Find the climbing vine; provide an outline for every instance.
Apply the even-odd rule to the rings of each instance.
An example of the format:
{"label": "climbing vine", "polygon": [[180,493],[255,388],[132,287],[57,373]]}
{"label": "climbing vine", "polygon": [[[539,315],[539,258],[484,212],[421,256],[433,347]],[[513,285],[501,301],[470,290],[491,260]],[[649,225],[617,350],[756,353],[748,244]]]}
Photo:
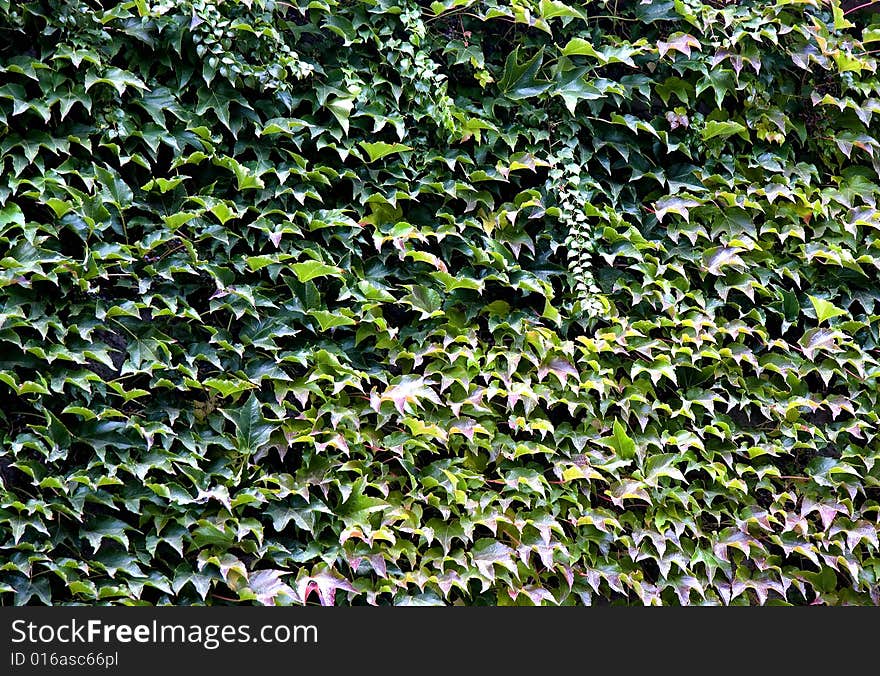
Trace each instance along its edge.
{"label": "climbing vine", "polygon": [[878,14],[836,0],[573,2],[561,0],[0,0],[0,604],[880,604],[880,386],[880,279]]}

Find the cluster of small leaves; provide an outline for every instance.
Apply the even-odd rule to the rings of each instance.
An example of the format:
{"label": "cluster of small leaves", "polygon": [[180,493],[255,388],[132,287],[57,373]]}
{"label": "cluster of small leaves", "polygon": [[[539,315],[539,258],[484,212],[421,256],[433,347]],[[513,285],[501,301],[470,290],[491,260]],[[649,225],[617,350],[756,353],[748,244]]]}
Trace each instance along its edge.
{"label": "cluster of small leaves", "polygon": [[216,73],[235,84],[239,83],[268,90],[288,89],[288,78],[304,79],[313,73],[313,66],[301,61],[298,54],[283,38],[272,22],[273,12],[264,5],[249,3],[217,2],[217,0],[195,0],[190,9],[183,3],[167,0],[153,10],[159,15],[169,11],[192,11],[190,27],[192,40],[201,63],[204,82],[210,85]]}
{"label": "cluster of small leaves", "polygon": [[9,604],[877,604],[880,600],[880,348],[880,244],[877,44],[880,28],[874,14],[845,9],[835,0],[570,2],[553,0],[0,0],[0,603]]}
{"label": "cluster of small leaves", "polygon": [[590,317],[596,317],[609,309],[607,302],[603,303],[600,296],[601,290],[597,285],[592,268],[592,258],[596,251],[596,241],[600,231],[591,224],[589,216],[600,216],[590,199],[596,192],[590,189],[582,190],[580,176],[582,165],[580,161],[574,161],[572,148],[564,148],[567,162],[561,162],[559,157],[554,158],[554,168],[550,170],[549,177],[558,185],[557,206],[561,225],[567,230],[568,234],[564,241],[573,285],[580,306],[572,308],[572,312]]}

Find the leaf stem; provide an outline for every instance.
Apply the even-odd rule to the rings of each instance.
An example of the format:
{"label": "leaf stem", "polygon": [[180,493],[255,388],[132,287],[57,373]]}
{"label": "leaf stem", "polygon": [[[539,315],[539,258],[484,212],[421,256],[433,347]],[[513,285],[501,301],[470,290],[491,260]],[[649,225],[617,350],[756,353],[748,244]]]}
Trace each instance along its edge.
{"label": "leaf stem", "polygon": [[120,207],[118,210],[121,223],[126,244],[130,244],[129,235],[128,233],[126,221],[124,216],[123,209]]}
{"label": "leaf stem", "polygon": [[843,12],[843,16],[846,16],[860,10],[868,7],[872,5],[876,4],[877,0],[869,0],[869,1],[853,7]]}

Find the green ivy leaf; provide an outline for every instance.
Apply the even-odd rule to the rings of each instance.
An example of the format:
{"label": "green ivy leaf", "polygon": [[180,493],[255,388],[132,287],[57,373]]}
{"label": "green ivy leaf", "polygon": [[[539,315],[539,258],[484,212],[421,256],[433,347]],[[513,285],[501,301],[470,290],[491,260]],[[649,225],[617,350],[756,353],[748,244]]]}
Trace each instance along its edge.
{"label": "green ivy leaf", "polygon": [[841,315],[845,315],[846,311],[839,308],[830,302],[812,295],[808,295],[816,314],[817,320],[820,324]]}
{"label": "green ivy leaf", "polygon": [[572,38],[561,51],[564,56],[588,56],[596,58],[600,58],[599,54],[590,42],[582,38]]}
{"label": "green ivy leaf", "polygon": [[321,331],[326,331],[337,327],[355,325],[356,323],[353,319],[345,315],[333,313],[323,310],[310,310],[309,314],[318,320]]}
{"label": "green ivy leaf", "polygon": [[701,139],[706,140],[717,138],[726,138],[733,135],[747,133],[747,128],[743,125],[739,123],[731,121],[721,121],[709,120],[706,124],[701,133]]}
{"label": "green ivy leaf", "polygon": [[295,263],[290,266],[299,281],[304,283],[320,277],[330,276],[331,277],[342,277],[342,270],[337,267],[328,265],[315,260],[305,261],[306,262]]}
{"label": "green ivy leaf", "polygon": [[18,225],[25,226],[25,221],[24,216],[20,208],[15,204],[10,204],[0,210],[0,228],[5,228],[10,225]]}
{"label": "green ivy leaf", "polygon": [[620,459],[628,460],[634,458],[636,454],[636,444],[628,435],[625,427],[619,420],[615,420],[612,427],[612,435],[602,438],[602,441],[612,448]]}
{"label": "green ivy leaf", "polygon": [[534,56],[524,61],[519,62],[519,48],[510,53],[506,61],[503,74],[498,83],[499,90],[510,99],[520,100],[539,95],[549,89],[553,83],[536,79],[543,62],[543,50],[539,50]]}
{"label": "green ivy leaf", "polygon": [[365,142],[361,141],[359,145],[368,153],[370,163],[389,155],[412,150],[413,148],[404,144],[399,143],[373,142]]}
{"label": "green ivy leaf", "polygon": [[274,426],[263,417],[260,403],[255,394],[252,393],[236,414],[224,411],[224,415],[235,424],[236,432],[236,449],[243,454],[252,455],[258,452],[269,443]]}
{"label": "green ivy leaf", "polygon": [[339,123],[345,133],[349,133],[349,120],[354,104],[354,97],[337,97],[325,104]]}
{"label": "green ivy leaf", "polygon": [[108,69],[101,78],[91,70],[87,72],[84,79],[85,89],[87,91],[96,84],[101,83],[109,85],[115,88],[121,97],[129,86],[142,91],[150,89],[143,81],[132,73],[115,67]]}

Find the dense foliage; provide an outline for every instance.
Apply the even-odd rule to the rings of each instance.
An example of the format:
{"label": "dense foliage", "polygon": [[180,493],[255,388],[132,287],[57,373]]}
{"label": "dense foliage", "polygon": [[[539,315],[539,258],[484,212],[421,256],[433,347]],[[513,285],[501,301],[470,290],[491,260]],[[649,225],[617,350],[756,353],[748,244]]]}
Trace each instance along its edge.
{"label": "dense foliage", "polygon": [[5,603],[640,604],[879,603],[880,246],[877,42],[874,15],[815,0],[715,1],[391,0],[0,0],[0,602]]}

